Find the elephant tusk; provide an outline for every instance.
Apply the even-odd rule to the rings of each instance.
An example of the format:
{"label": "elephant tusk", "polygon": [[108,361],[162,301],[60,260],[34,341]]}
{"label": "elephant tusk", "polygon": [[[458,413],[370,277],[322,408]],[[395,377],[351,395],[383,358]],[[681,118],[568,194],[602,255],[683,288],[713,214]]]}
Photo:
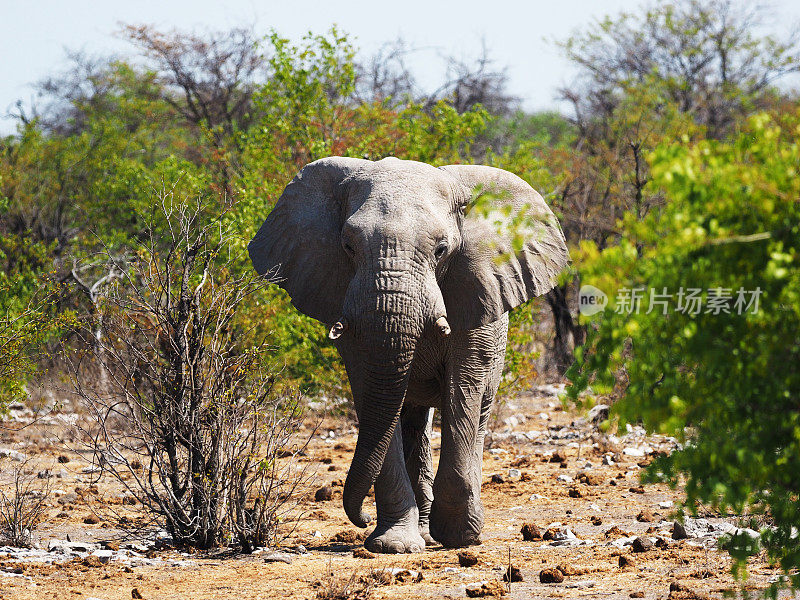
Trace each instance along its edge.
{"label": "elephant tusk", "polygon": [[333,340],[338,339],[349,327],[348,323],[346,319],[343,318],[334,324],[330,330],[329,334],[329,338]]}
{"label": "elephant tusk", "polygon": [[443,337],[447,337],[451,334],[451,329],[449,324],[445,316],[442,316],[437,319],[435,323],[439,333]]}

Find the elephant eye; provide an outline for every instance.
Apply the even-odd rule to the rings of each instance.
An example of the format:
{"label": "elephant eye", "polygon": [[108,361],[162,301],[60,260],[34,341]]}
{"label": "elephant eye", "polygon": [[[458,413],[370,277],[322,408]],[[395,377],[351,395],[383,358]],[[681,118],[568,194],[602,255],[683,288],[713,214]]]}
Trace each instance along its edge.
{"label": "elephant eye", "polygon": [[343,242],[342,244],[343,248],[348,255],[352,257],[353,255],[354,257],[354,251],[351,245],[347,242]]}
{"label": "elephant eye", "polygon": [[434,257],[435,255],[436,259],[441,259],[447,250],[447,242],[443,241],[439,243],[434,252]]}

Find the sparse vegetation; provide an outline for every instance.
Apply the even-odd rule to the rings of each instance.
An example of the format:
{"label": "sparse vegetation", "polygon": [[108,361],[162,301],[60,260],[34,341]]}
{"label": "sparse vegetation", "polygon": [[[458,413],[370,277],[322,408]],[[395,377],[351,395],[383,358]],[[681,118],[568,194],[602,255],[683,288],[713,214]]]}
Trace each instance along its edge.
{"label": "sparse vegetation", "polygon": [[9,476],[11,483],[8,487],[0,485],[0,544],[26,548],[31,546],[35,529],[46,515],[50,496],[50,488],[49,477],[38,478],[36,473],[32,471],[28,460],[17,461],[9,458],[0,458],[0,471]]}
{"label": "sparse vegetation", "polygon": [[306,472],[292,460],[304,445],[299,436],[302,415],[298,396],[279,389],[265,359],[269,349],[261,331],[243,319],[244,308],[268,284],[253,275],[236,275],[237,250],[232,233],[223,227],[222,219],[200,201],[177,198],[173,192],[160,192],[146,221],[149,234],[122,259],[109,257],[116,277],[109,279],[96,308],[102,319],[102,334],[96,334],[97,314],[86,329],[86,340],[98,345],[88,364],[98,363],[103,376],[93,381],[83,375],[79,356],[72,361],[73,388],[92,418],[85,437],[101,467],[120,480],[147,509],[160,518],[178,545],[208,548],[233,542],[248,550],[280,540],[281,528],[291,524],[290,512]]}

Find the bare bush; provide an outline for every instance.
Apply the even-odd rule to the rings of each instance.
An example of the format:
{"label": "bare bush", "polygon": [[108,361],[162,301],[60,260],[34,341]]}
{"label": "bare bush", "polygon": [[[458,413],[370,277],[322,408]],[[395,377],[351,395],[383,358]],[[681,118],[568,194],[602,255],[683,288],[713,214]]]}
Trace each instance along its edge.
{"label": "bare bush", "polygon": [[482,44],[480,56],[467,59],[454,56],[440,56],[446,65],[442,83],[435,90],[425,90],[415,77],[408,61],[412,55],[421,53],[427,49],[413,47],[401,38],[380,47],[373,55],[363,58],[356,65],[356,75],[354,100],[361,103],[384,102],[396,107],[409,102],[417,102],[429,109],[441,100],[449,100],[460,114],[480,105],[494,116],[507,116],[519,105],[519,99],[508,92],[508,76],[505,68],[497,66],[486,45]]}
{"label": "bare bush", "polygon": [[316,584],[317,590],[316,596],[318,600],[368,600],[374,596],[375,587],[392,584],[393,576],[389,570],[371,568],[365,572],[355,569],[349,575],[335,572],[329,562],[326,572],[325,578]]}
{"label": "bare bush", "polygon": [[188,123],[199,127],[203,122],[211,129],[219,127],[229,136],[239,127],[246,128],[253,117],[252,97],[257,81],[263,80],[265,73],[265,61],[259,50],[255,34],[250,29],[236,28],[226,31],[210,31],[199,34],[176,31],[163,32],[147,25],[124,25],[120,34],[137,47],[164,86],[163,97]]}
{"label": "bare bush", "polygon": [[[263,324],[249,312],[265,280],[245,274],[233,235],[223,227],[224,215],[208,217],[211,207],[175,199],[169,191],[158,196],[148,227],[149,237],[116,267],[120,276],[112,280],[98,304],[105,328],[102,351],[85,355],[90,362],[99,360],[105,375],[100,386],[81,376],[83,366],[77,357],[71,364],[73,388],[86,407],[92,425],[84,432],[99,465],[118,479],[142,505],[161,520],[177,544],[201,549],[236,542],[245,549],[276,542],[283,531],[306,471],[294,460],[306,444],[292,445],[302,426],[298,395],[278,392],[275,379],[265,367],[268,349],[264,341]],[[85,337],[97,343],[90,327]]]}
{"label": "bare bush", "polygon": [[0,543],[17,547],[30,547],[34,530],[45,515],[50,494],[49,478],[40,479],[32,472],[28,472],[29,467],[27,460],[10,467],[2,466],[0,472],[10,475],[11,482],[8,486],[0,485]]}

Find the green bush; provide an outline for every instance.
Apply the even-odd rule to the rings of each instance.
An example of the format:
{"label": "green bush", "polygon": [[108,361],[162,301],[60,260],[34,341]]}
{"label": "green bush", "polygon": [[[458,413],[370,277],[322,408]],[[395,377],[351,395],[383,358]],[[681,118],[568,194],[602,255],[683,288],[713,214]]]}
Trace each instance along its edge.
{"label": "green bush", "polygon": [[[686,507],[691,512],[702,502],[720,511],[756,515],[766,524],[758,545],[747,539],[735,539],[727,546],[741,575],[747,557],[762,549],[787,572],[800,566],[800,421],[800,147],[797,142],[800,114],[760,115],[753,117],[731,143],[710,141],[663,145],[650,156],[654,186],[665,191],[667,203],[640,222],[630,218],[619,225],[624,234],[619,244],[601,251],[587,244],[580,250],[587,269],[584,281],[605,291],[613,300],[598,317],[589,340],[569,374],[573,398],[590,384],[598,393],[618,392],[621,397],[613,410],[624,421],[641,419],[647,428],[675,436],[682,445],[678,451],[654,461],[645,476],[677,486],[685,475]],[[639,311],[630,311],[629,290],[645,289]],[[687,309],[689,288],[700,290],[701,310]],[[650,311],[650,293],[661,294],[672,294],[666,309],[657,302]],[[797,571],[788,576],[794,588],[800,586]]]}

